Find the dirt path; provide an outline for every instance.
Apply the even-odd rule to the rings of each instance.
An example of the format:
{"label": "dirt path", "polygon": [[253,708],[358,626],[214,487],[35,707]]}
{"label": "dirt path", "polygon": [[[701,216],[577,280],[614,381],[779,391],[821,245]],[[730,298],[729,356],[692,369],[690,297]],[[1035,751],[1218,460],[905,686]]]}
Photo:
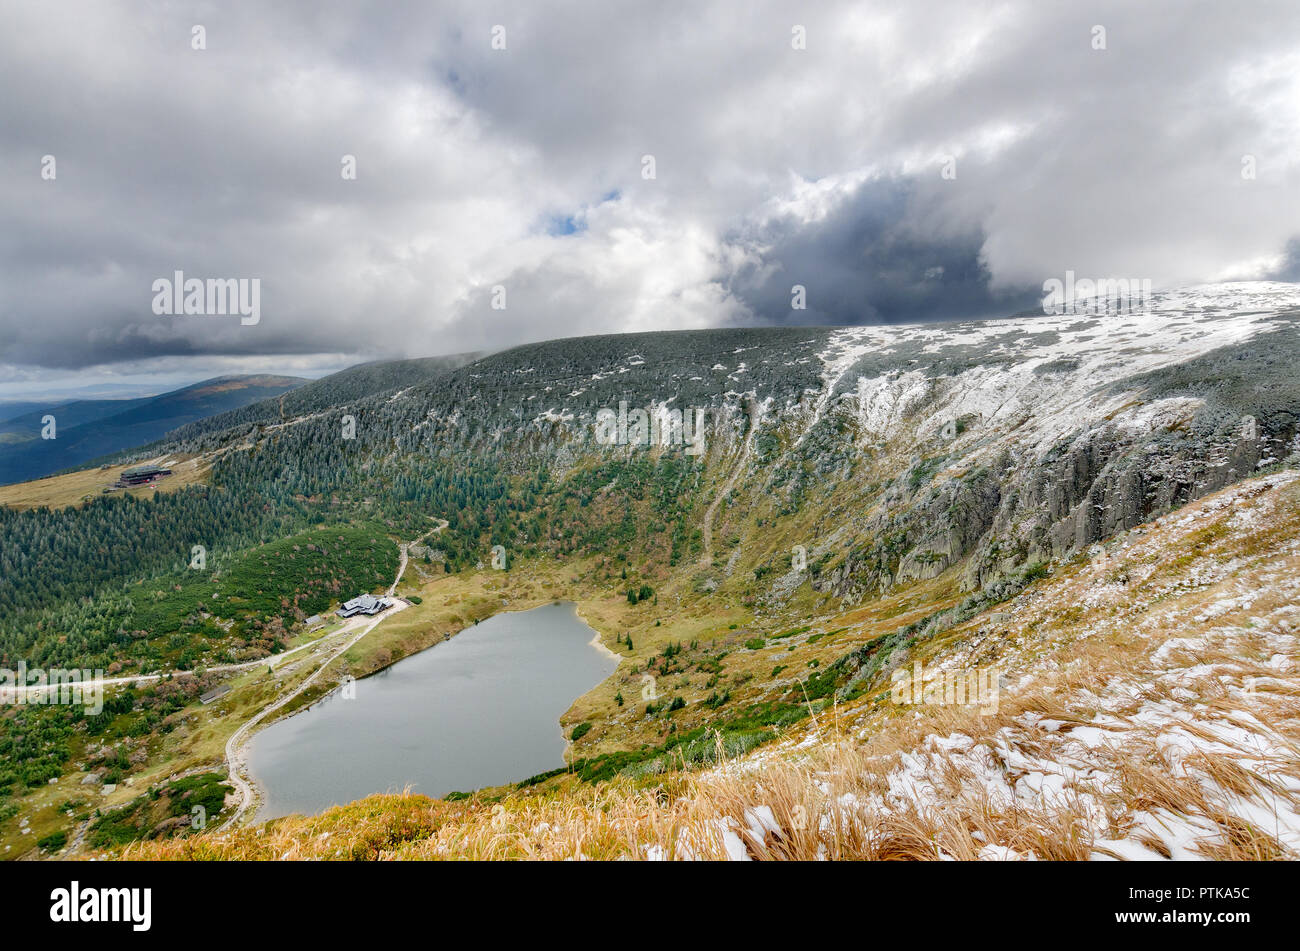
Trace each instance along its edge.
{"label": "dirt path", "polygon": [[[229,780],[241,802],[235,812],[221,823],[220,827],[234,827],[256,800],[256,790],[243,774],[246,767],[239,748],[257,725],[300,695],[315,682],[330,664],[386,619],[409,606],[399,599],[379,616],[352,618],[332,633],[276,655],[252,661],[206,668],[210,672],[237,672],[260,667],[275,668],[294,655],[309,648],[318,649],[346,635],[351,635],[329,653],[314,672],[288,694],[280,697],[242,724],[229,738],[224,749],[224,758]],[[399,565],[385,596],[392,599],[408,565],[410,547],[430,536],[439,534],[450,525],[446,519],[436,518],[437,526],[410,542],[401,543]],[[100,686],[149,683],[175,674],[193,671],[178,671],[104,679],[95,683]],[[82,847],[90,825],[88,821],[79,826],[65,855],[70,855]],[[36,695],[47,690],[60,689],[66,685],[8,688],[5,693]],[[195,767],[182,775],[212,771],[212,766]]]}
{"label": "dirt path", "polygon": [[296,688],[260,711],[237,729],[228,740],[225,749],[225,758],[228,771],[228,777],[240,799],[240,806],[221,826],[234,827],[257,798],[252,784],[243,776],[245,763],[239,748],[246,736],[266,717],[283,707],[301,694],[320,677],[329,665],[383,621],[407,607],[405,602],[398,601],[395,605],[374,619],[354,636],[340,646],[308,677]]}
{"label": "dirt path", "polygon": [[[330,641],[352,631],[365,622],[368,618],[354,618],[325,636],[274,655],[250,661],[204,667],[205,671],[211,673],[233,673],[261,667],[275,668],[294,655],[309,648],[317,648]],[[193,671],[177,669],[158,673],[123,676],[92,681],[95,685],[105,687],[130,684],[134,685],[150,683],[170,676],[193,673]],[[446,519],[437,519],[439,525],[413,541],[399,545],[400,557],[399,566],[396,577],[384,595],[391,598],[408,564],[408,548],[431,535],[437,535],[449,525]],[[13,702],[19,694],[38,697],[48,691],[68,688],[72,684],[56,684],[7,687],[0,691],[0,701]]]}
{"label": "dirt path", "polygon": [[[97,687],[146,684],[174,675],[194,674],[193,670],[176,669],[164,672],[102,679],[88,682],[80,681],[68,684],[42,685],[6,688],[0,695],[0,700],[10,700],[20,693],[30,696],[39,696],[51,690],[67,689],[82,684],[92,683]],[[260,667],[278,667],[286,660],[303,650],[317,647],[355,629],[365,618],[349,620],[335,631],[316,640],[310,641],[280,653],[251,661],[202,668],[208,673],[234,673]]]}
{"label": "dirt path", "polygon": [[441,524],[410,542],[402,543],[400,547],[400,563],[395,579],[386,592],[387,597],[393,597],[395,590],[408,564],[408,556],[409,548],[432,535],[440,534],[450,523],[445,519],[435,519]]}
{"label": "dirt path", "polygon": [[[232,828],[236,825],[256,800],[256,792],[251,782],[244,777],[246,763],[241,753],[240,746],[254,728],[268,716],[283,707],[301,694],[318,679],[330,664],[359,641],[384,620],[409,606],[399,599],[382,614],[372,619],[353,637],[346,641],[323,660],[320,666],[295,689],[263,709],[239,727],[228,740],[225,749],[225,759],[229,779],[240,799],[239,807],[221,826]],[[450,523],[444,519],[436,519],[440,524],[415,540],[400,544],[400,562],[394,579],[385,596],[392,598],[408,564],[409,548],[425,538],[441,533]]]}

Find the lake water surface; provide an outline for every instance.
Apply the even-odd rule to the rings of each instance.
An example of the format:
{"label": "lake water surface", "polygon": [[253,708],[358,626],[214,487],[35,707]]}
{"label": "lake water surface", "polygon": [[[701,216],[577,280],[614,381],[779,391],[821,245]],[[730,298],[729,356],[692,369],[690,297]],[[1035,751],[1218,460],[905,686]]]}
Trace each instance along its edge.
{"label": "lake water surface", "polygon": [[310,814],[378,792],[397,792],[409,785],[414,791],[433,797],[516,781],[563,765],[564,738],[558,720],[574,700],[612,673],[616,659],[590,642],[596,633],[579,618],[571,602],[494,616],[357,684],[355,699],[345,699],[338,691],[299,714],[280,721],[254,735],[247,748],[248,766],[265,794],[258,818],[263,820],[295,813]]}

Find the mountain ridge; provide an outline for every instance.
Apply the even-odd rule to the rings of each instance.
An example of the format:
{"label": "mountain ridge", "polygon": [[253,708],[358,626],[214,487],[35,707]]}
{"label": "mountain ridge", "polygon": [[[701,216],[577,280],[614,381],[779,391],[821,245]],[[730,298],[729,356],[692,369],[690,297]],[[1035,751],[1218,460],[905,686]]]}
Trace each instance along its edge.
{"label": "mountain ridge", "polygon": [[[150,397],[121,400],[76,400],[43,407],[0,422],[0,484],[24,481],[68,469],[118,451],[146,443],[181,424],[247,402],[280,395],[309,382],[302,378],[263,374],[222,375]],[[47,416],[54,417],[53,438],[44,436]]]}

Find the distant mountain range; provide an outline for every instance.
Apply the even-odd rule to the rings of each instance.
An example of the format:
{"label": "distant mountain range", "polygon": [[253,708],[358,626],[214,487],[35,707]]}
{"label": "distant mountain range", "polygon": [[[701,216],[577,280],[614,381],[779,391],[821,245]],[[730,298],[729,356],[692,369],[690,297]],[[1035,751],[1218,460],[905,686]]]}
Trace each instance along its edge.
{"label": "distant mountain range", "polygon": [[[271,375],[240,375],[215,378],[155,396],[130,399],[79,400],[46,405],[28,403],[19,407],[19,414],[8,418],[0,412],[0,485],[36,478],[157,439],[176,427],[263,400],[274,399],[309,382],[303,378]],[[52,438],[46,438],[46,417],[54,417]]]}
{"label": "distant mountain range", "polygon": [[42,401],[25,400],[0,403],[0,422],[16,418],[41,409],[48,404]]}
{"label": "distant mountain range", "polygon": [[154,397],[177,387],[176,383],[149,382],[145,383],[96,383],[73,387],[65,386],[41,387],[38,391],[34,390],[0,398],[0,420],[11,419],[21,414],[44,406],[59,405],[82,400],[122,400]]}

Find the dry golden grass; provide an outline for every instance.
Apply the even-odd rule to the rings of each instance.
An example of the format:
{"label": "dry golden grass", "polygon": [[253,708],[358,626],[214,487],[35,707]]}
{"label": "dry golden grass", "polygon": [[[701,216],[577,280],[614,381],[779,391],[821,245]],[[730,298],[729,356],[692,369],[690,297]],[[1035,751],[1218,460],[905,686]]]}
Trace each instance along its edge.
{"label": "dry golden grass", "polygon": [[164,478],[155,485],[123,490],[113,490],[119,493],[150,497],[157,492],[168,493],[185,486],[202,482],[207,478],[208,468],[201,457],[170,456],[124,465],[115,465],[104,469],[92,468],[10,485],[0,486],[0,504],[21,510],[44,506],[55,508],[82,505],[89,499],[103,495],[103,489],[112,485],[126,468],[146,462],[161,463],[168,459],[172,460],[173,474]]}
{"label": "dry golden grass", "polygon": [[[755,769],[721,769],[704,775],[678,777],[650,790],[619,781],[570,793],[513,797],[497,802],[443,803],[412,795],[372,797],[314,818],[286,820],[230,834],[132,846],[122,857],[160,859],[371,859],[605,859],[654,857],[716,859],[728,857],[724,833],[730,830],[732,847],[760,860],[875,860],[974,859],[990,844],[1046,859],[1083,860],[1097,851],[1081,807],[1067,803],[1055,808],[991,802],[987,796],[958,793],[938,808],[877,809],[866,804],[886,764],[845,743],[814,751],[802,764],[776,760]],[[1226,834],[1220,841],[1207,840],[1201,851],[1217,859],[1279,858],[1285,854],[1274,837],[1208,802],[1196,780],[1174,779],[1156,767],[1133,764],[1125,770],[1122,806],[1127,809],[1163,810],[1204,816]],[[771,812],[769,828],[751,821],[763,806]],[[1166,851],[1158,839],[1138,834],[1155,852]]]}

